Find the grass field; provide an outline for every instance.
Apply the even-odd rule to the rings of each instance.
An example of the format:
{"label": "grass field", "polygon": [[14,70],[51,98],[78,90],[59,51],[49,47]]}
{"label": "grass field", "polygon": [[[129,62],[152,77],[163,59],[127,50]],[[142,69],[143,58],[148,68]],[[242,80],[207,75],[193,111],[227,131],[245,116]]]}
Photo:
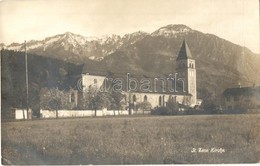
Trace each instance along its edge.
{"label": "grass field", "polygon": [[[157,116],[135,117],[110,117],[67,119],[59,119],[11,122],[6,122],[2,123],[2,163],[13,164],[138,164],[189,163],[258,163],[260,159],[260,115],[195,115],[193,116]],[[219,153],[210,148],[222,149],[226,152]],[[199,148],[204,148],[203,152],[198,152]],[[190,152],[196,148],[197,152]],[[205,151],[209,148],[209,152]]]}

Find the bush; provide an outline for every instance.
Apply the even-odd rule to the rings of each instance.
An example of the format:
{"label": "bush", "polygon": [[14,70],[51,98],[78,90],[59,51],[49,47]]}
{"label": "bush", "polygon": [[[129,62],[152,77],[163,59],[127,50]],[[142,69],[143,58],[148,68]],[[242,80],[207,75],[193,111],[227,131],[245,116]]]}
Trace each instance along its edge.
{"label": "bush", "polygon": [[168,109],[170,108],[164,107],[159,107],[157,108],[150,113],[153,115],[172,115],[172,110]]}

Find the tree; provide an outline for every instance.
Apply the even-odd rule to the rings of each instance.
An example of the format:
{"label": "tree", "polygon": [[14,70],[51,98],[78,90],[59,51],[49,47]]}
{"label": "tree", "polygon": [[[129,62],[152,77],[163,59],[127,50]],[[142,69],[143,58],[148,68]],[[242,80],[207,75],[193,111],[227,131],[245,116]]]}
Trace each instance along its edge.
{"label": "tree", "polygon": [[137,104],[137,106],[138,110],[140,108],[143,112],[144,115],[144,111],[149,111],[153,108],[152,107],[151,103],[147,101],[144,101]]}
{"label": "tree", "polygon": [[110,109],[112,104],[114,101],[110,93],[106,92],[99,92],[97,95],[97,107],[101,109],[107,108]]}
{"label": "tree", "polygon": [[114,102],[112,97],[111,97],[110,93],[106,92],[103,92],[99,91],[99,89],[95,87],[89,87],[89,89],[83,94],[82,107],[85,109],[91,109],[95,111],[95,117],[97,114],[97,109],[111,108],[113,102]]}
{"label": "tree", "polygon": [[208,90],[209,89],[204,88],[200,90],[200,96],[203,101],[202,102],[201,106],[206,112],[211,113],[218,113],[219,111],[219,103],[217,99],[213,94],[213,93]]}
{"label": "tree", "polygon": [[64,105],[67,101],[67,99],[65,93],[57,88],[47,89],[49,88],[42,88],[40,92],[40,107],[44,109],[53,110],[57,111],[56,112],[56,118],[58,118],[58,109],[62,109]]}
{"label": "tree", "polygon": [[119,92],[111,92],[112,101],[111,102],[111,106],[114,111],[114,116],[115,114],[115,109],[116,109],[118,110],[118,114],[119,114],[119,110],[123,107],[123,105],[126,105],[126,101],[125,100],[126,96]]}
{"label": "tree", "polygon": [[171,110],[167,107],[157,107],[157,109],[156,107],[154,111],[152,111],[152,114],[157,115],[170,115],[171,114]]}
{"label": "tree", "polygon": [[96,114],[96,103],[95,103],[97,99],[96,99],[98,91],[99,90],[95,87],[89,87],[87,91],[84,91],[82,96],[81,103],[81,109],[94,109],[95,111],[95,116]]}
{"label": "tree", "polygon": [[174,98],[171,97],[173,96],[170,96],[168,101],[166,107],[171,110],[171,114],[173,114],[173,113],[178,111],[178,103],[176,101],[176,97]]}

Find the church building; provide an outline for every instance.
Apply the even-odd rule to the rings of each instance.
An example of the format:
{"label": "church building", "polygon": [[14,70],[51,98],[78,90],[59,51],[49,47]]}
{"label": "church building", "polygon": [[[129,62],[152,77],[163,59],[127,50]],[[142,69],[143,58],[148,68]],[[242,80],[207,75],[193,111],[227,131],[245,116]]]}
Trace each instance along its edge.
{"label": "church building", "polygon": [[137,104],[143,102],[149,102],[153,108],[167,106],[168,102],[178,103],[179,105],[186,106],[186,108],[194,108],[197,104],[197,99],[196,76],[196,68],[195,61],[185,40],[184,40],[182,44],[176,60],[176,69],[171,74],[167,75],[156,76],[136,75],[131,75],[131,73],[112,73],[97,71],[92,71],[87,69],[87,66],[83,68],[82,79],[81,84],[83,92],[93,87],[104,90],[109,85],[111,85],[111,79],[115,89],[119,91],[126,96],[125,100],[129,107],[128,108],[132,105],[134,110]]}

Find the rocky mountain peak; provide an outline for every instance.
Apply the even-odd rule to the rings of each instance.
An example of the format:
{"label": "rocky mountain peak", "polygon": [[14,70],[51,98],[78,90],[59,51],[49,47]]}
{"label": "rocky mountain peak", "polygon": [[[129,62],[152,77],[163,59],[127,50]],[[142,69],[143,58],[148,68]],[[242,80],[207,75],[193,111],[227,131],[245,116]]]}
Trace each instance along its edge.
{"label": "rocky mountain peak", "polygon": [[171,24],[160,28],[151,34],[153,36],[160,36],[169,37],[173,37],[177,35],[185,35],[191,32],[193,32],[193,30],[187,26],[182,24],[175,24],[173,25]]}

